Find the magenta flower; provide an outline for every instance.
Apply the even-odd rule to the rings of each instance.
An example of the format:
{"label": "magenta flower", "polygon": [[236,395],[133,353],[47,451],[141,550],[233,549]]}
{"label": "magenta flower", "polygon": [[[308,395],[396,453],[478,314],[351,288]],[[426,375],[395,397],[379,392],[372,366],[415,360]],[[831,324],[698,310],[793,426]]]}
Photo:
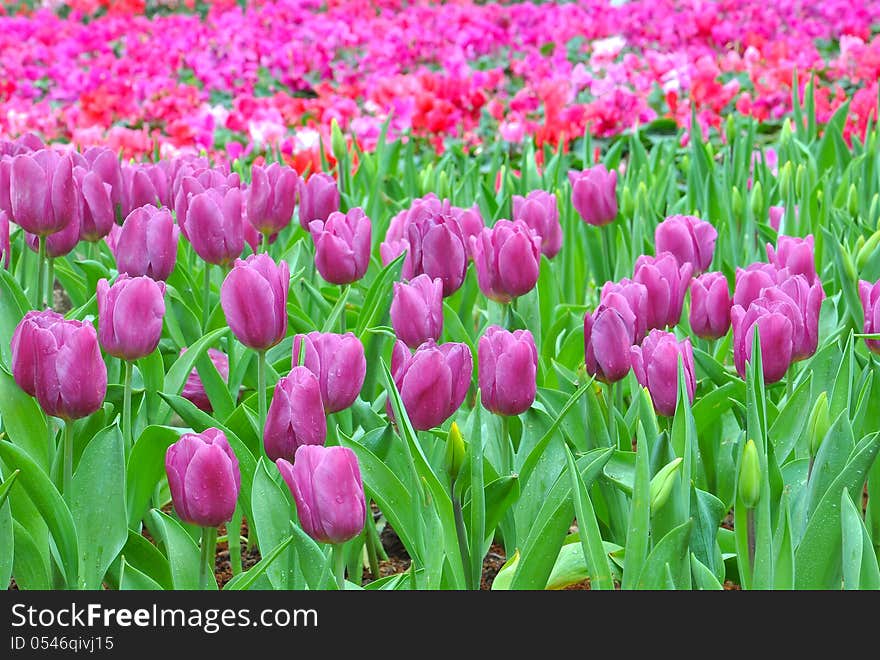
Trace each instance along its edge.
{"label": "magenta flower", "polygon": [[277,233],[288,226],[292,219],[296,202],[296,196],[301,184],[300,178],[296,171],[289,167],[273,163],[267,167],[253,166],[251,184],[247,194],[247,216],[250,223],[259,233],[269,235]]}
{"label": "magenta flower", "polygon": [[814,239],[811,234],[804,238],[785,236],[780,236],[777,241],[777,246],[774,250],[773,245],[767,244],[767,250],[768,260],[779,270],[787,269],[791,275],[801,274],[805,276],[809,285],[813,285],[817,279],[814,250]]}
{"label": "magenta flower", "polygon": [[731,317],[733,332],[734,363],[741,378],[746,378],[746,363],[751,361],[754,332],[758,328],[764,377],[765,383],[770,384],[779,381],[785,374],[791,362],[793,351],[794,326],[789,305],[784,302],[780,303],[766,300],[762,297],[754,300],[747,310],[736,304],[731,309]]}
{"label": "magenta flower", "polygon": [[563,236],[559,218],[556,196],[543,190],[533,190],[525,197],[513,195],[513,220],[523,220],[541,239],[541,252],[549,258],[553,258],[561,249]]}
{"label": "magenta flower", "polygon": [[[174,268],[176,262],[179,233],[179,228],[175,226],[170,213],[167,209],[158,209],[153,206],[145,206],[131,211],[115,238],[115,246],[111,243],[119,272],[134,277],[147,276],[159,281],[167,280]],[[114,238],[112,230],[109,238]]]}
{"label": "magenta flower", "polygon": [[663,416],[673,416],[676,409],[679,385],[678,361],[680,356],[684,367],[685,383],[689,401],[693,402],[696,387],[692,346],[689,337],[680,341],[672,334],[654,328],[641,345],[631,347],[632,366],[638,382],[649,391],[656,411]]}
{"label": "magenta flower", "polygon": [[677,259],[679,264],[690,263],[693,268],[693,273],[697,275],[707,270],[711,264],[718,232],[711,224],[693,216],[681,215],[674,215],[668,217],[658,225],[655,231],[656,253],[671,252]]}
{"label": "magenta flower", "polygon": [[413,349],[430,339],[439,340],[443,326],[443,287],[440,278],[432,280],[428,275],[421,274],[408,283],[394,282],[394,292],[390,310],[391,323],[397,337]]}
{"label": "magenta flower", "polygon": [[479,383],[484,407],[494,413],[507,416],[518,415],[529,409],[534,402],[536,393],[537,352],[533,336],[529,330],[517,330],[510,332],[494,324],[488,328],[479,341],[478,348]]}
{"label": "magenta flower", "polygon": [[730,310],[732,303],[729,292],[727,280],[721,272],[709,272],[694,279],[691,286],[691,305],[689,317],[690,326],[696,336],[707,339],[717,339],[727,334],[730,326]]}
{"label": "magenta flower", "polygon": [[366,374],[366,361],[363,344],[353,333],[338,334],[332,333],[311,332],[305,335],[296,335],[293,342],[292,363],[298,365],[301,348],[301,342],[305,342],[304,366],[318,378],[324,408],[327,413],[338,412],[352,405],[360,393]]}
{"label": "magenta flower", "polygon": [[582,172],[570,171],[568,175],[572,188],[572,203],[584,222],[591,225],[600,226],[609,224],[616,218],[618,210],[616,194],[617,180],[617,171],[609,172],[602,163]]}
{"label": "magenta flower", "polygon": [[492,229],[485,228],[479,237],[471,239],[471,248],[477,273],[477,279],[480,289],[487,297],[502,303],[506,303],[531,291],[537,283],[539,274],[541,253],[541,238],[535,234],[527,224],[521,220],[513,222],[505,220],[499,220]]}
{"label": "magenta flower", "polygon": [[684,299],[690,284],[693,267],[690,263],[679,264],[675,256],[667,252],[654,257],[643,255],[636,260],[633,279],[643,284],[647,290],[647,327],[651,329],[677,325],[680,320]]}
{"label": "magenta flower", "polygon": [[280,342],[287,333],[287,302],[289,286],[289,268],[286,262],[276,264],[268,254],[250,255],[246,260],[238,260],[221,285],[221,304],[232,332],[241,343],[257,351],[264,351]]}
{"label": "magenta flower", "polygon": [[307,230],[311,221],[315,220],[326,221],[332,212],[339,210],[340,202],[340,195],[336,181],[331,175],[324,173],[315,173],[310,176],[305,183],[301,183],[299,187],[300,200],[299,215],[299,220],[302,227]]}
{"label": "magenta flower", "polygon": [[165,284],[144,276],[132,278],[122,273],[111,287],[106,279],[99,280],[97,287],[98,321],[98,333],[100,344],[109,355],[128,361],[134,361],[151,354],[157,347],[161,336],[165,311]]}
{"label": "magenta flower", "polygon": [[[864,280],[859,280],[859,293],[863,309],[864,321],[863,334],[875,334],[880,333],[880,280],[873,284]],[[875,353],[880,354],[880,339],[865,339],[868,349]]]}
{"label": "magenta flower", "polygon": [[282,458],[292,461],[299,447],[305,445],[323,445],[326,439],[327,425],[318,378],[305,366],[294,366],[290,373],[279,380],[275,388],[263,433],[263,440],[266,453],[272,461]]}
{"label": "magenta flower", "polygon": [[[213,410],[211,403],[198,372],[196,367],[190,372],[180,396],[190,401],[197,407],[205,412],[211,413]],[[215,349],[208,349],[207,352],[209,358],[217,370],[222,380],[227,384],[229,377],[229,361],[227,356],[223,353]],[[182,348],[181,355],[188,349]]]}
{"label": "magenta flower", "polygon": [[308,224],[315,246],[315,264],[318,271],[326,281],[337,285],[349,284],[362,278],[366,272],[369,265],[371,245],[371,221],[360,208],[353,208],[345,214],[338,212],[332,212],[325,222],[316,219]]}

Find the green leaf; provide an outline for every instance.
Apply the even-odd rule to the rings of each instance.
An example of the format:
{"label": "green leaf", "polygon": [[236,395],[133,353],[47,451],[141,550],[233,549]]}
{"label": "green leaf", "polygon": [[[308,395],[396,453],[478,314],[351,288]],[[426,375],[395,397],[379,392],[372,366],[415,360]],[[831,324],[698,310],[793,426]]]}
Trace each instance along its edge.
{"label": "green leaf", "polygon": [[[638,582],[638,589],[668,589],[667,578],[667,570],[681,563],[681,557],[686,555],[692,521],[688,521],[672,529],[657,543],[648,556]],[[674,576],[676,588],[680,588],[683,583],[682,576]]]}
{"label": "green leaf", "polygon": [[[163,544],[170,567],[174,590],[197,590],[199,586],[200,560],[200,549],[186,530],[177,521],[156,509],[152,509],[149,516],[155,527],[157,538]],[[208,579],[208,587],[216,590],[216,582]]]}
{"label": "green leaf", "polygon": [[126,509],[128,513],[128,526],[136,529],[149,507],[150,500],[156,486],[165,475],[165,455],[168,447],[180,438],[180,429],[162,426],[149,426],[143,431],[135,442],[130,453],[126,470]]}
{"label": "green leaf", "polygon": [[0,267],[0,362],[7,367],[11,365],[11,354],[10,343],[14,330],[31,306],[14,277],[4,268]]}
{"label": "green leaf", "polygon": [[173,590],[173,582],[169,562],[159,549],[139,533],[129,529],[126,543],[119,555],[129,566],[138,570],[160,585],[160,589]]}
{"label": "green leaf", "polygon": [[363,342],[366,338],[365,333],[367,329],[378,324],[383,314],[387,311],[388,307],[386,303],[390,298],[393,282],[400,279],[400,270],[406,255],[403,253],[386,266],[374,280],[364,299],[355,333]]}
{"label": "green leaf", "polygon": [[[224,327],[213,330],[206,334],[188,348],[186,352],[180,355],[168,371],[165,377],[164,391],[165,395],[179,395],[183,388],[199,357],[204,353],[221,337],[228,332],[228,328]],[[166,422],[170,411],[167,405],[161,405],[159,414],[156,419]]]}
{"label": "green leaf", "polygon": [[45,415],[35,400],[19,388],[10,374],[0,368],[0,419],[2,419],[3,427],[10,440],[24,451],[44,472],[49,473],[51,464],[50,447],[53,440],[50,436]]}
{"label": "green leaf", "polygon": [[249,570],[238,575],[229,580],[224,587],[224,591],[247,590],[254,586],[278,557],[285,553],[288,547],[293,541],[295,537],[290,536],[273,549],[270,553],[262,557],[260,561]]}
{"label": "green leaf", "polygon": [[123,556],[122,562],[119,588],[121,591],[136,590],[162,590],[162,586],[147,575],[127,563]]}
{"label": "green leaf", "polygon": [[848,590],[865,589],[875,590],[880,589],[880,567],[866,528],[860,514],[849,493],[848,489],[844,488],[841,496],[842,524],[842,548],[843,588]]}
{"label": "green leaf", "polygon": [[[279,544],[291,534],[291,504],[280,487],[269,474],[262,458],[260,458],[255,472],[251,498],[252,498],[253,523],[261,552],[266,553]],[[294,567],[276,564],[267,569],[267,575],[274,588],[279,589],[292,585],[292,577],[286,569]]]}
{"label": "green leaf", "polygon": [[773,446],[778,460],[783,463],[791,453],[801,435],[804,426],[809,417],[811,406],[811,396],[812,374],[808,374],[801,382],[788,399],[770,428],[768,434],[769,439]]}
{"label": "green leaf", "polygon": [[723,590],[723,586],[718,580],[709,568],[699,561],[694,553],[691,553],[691,569],[695,588],[699,590]]}
{"label": "green leaf", "polygon": [[298,562],[310,590],[326,589],[332,577],[329,572],[327,558],[319,545],[297,525],[291,522],[292,536],[293,542],[296,547]]}
{"label": "green leaf", "polygon": [[4,505],[9,494],[10,490],[21,471],[17,469],[0,484],[0,508]]}
{"label": "green leaf", "polygon": [[630,589],[634,587],[642,571],[648,554],[650,527],[650,464],[649,451],[642,423],[637,423],[637,444],[631,506],[626,541],[626,548],[621,588]]}
{"label": "green leaf", "polygon": [[49,567],[44,558],[44,552],[39,548],[31,535],[25,527],[13,518],[13,545],[14,549],[13,566],[13,574],[20,590],[45,590],[53,588],[49,575]]}

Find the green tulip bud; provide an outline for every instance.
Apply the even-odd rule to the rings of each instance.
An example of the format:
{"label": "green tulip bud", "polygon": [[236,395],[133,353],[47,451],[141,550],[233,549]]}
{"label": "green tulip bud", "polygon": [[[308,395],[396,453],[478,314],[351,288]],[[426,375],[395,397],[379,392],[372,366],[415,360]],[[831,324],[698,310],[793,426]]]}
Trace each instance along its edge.
{"label": "green tulip bud", "polygon": [[789,118],[787,116],[783,123],[780,134],[780,146],[786,145],[791,141],[793,129],[792,128],[792,124]]}
{"label": "green tulip bud", "polygon": [[756,181],[752,189],[750,203],[754,218],[759,219],[764,218],[765,211],[764,206],[765,203],[762,185],[760,181]]}
{"label": "green tulip bud", "polygon": [[818,396],[810,415],[807,427],[807,431],[810,444],[810,452],[811,456],[816,456],[821,445],[831,426],[830,411],[827,392],[824,391]]}
{"label": "green tulip bud", "polygon": [[791,161],[787,161],[781,168],[779,172],[780,190],[784,192],[789,192],[793,177],[793,166]]}
{"label": "green tulip bud", "polygon": [[761,486],[761,472],[760,461],[757,448],[754,441],[749,439],[743,450],[739,471],[738,491],[740,498],[748,509],[754,509],[759,501]]}
{"label": "green tulip bud", "polygon": [[659,470],[655,476],[651,479],[649,491],[650,495],[650,505],[652,513],[658,511],[668,500],[676,480],[676,477],[681,466],[683,459],[679,457],[669,463]]}
{"label": "green tulip bud", "polygon": [[347,145],[337,122],[334,118],[331,122],[331,147],[334,155],[337,161],[342,161],[347,154]]}
{"label": "green tulip bud", "polygon": [[880,230],[878,230],[865,241],[861,235],[859,238],[863,243],[860,247],[857,240],[857,253],[856,264],[860,272],[866,265],[868,260],[875,252],[880,244]]}
{"label": "green tulip bud", "polygon": [[859,206],[858,201],[858,192],[854,184],[850,184],[847,201],[847,208],[851,216],[854,217],[858,216],[858,210]]}
{"label": "green tulip bud", "polygon": [[448,473],[453,480],[457,478],[465,458],[466,450],[462,435],[457,424],[453,422],[448,433],[447,440],[444,465]]}
{"label": "green tulip bud", "polygon": [[736,127],[733,113],[729,113],[727,117],[725,129],[728,144],[732,144],[736,136]]}
{"label": "green tulip bud", "polygon": [[744,205],[743,198],[739,190],[736,186],[733,186],[731,193],[731,207],[734,217],[738,218],[743,216]]}
{"label": "green tulip bud", "polygon": [[633,217],[635,208],[635,201],[633,195],[629,186],[625,186],[621,196],[621,210],[624,217],[629,218]]}
{"label": "green tulip bud", "polygon": [[796,186],[798,190],[803,190],[804,183],[806,175],[806,170],[805,166],[801,162],[797,167],[795,178]]}

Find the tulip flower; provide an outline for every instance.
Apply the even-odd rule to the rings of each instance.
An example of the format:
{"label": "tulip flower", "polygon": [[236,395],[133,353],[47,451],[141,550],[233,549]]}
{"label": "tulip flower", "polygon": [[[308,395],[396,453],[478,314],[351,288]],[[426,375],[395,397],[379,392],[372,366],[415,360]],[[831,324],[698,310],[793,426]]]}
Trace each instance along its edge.
{"label": "tulip flower", "polygon": [[111,287],[106,279],[101,279],[97,284],[98,332],[101,345],[107,353],[123,360],[132,361],[145,357],[155,350],[160,339],[165,311],[165,282],[157,282],[146,276],[131,278],[123,273]]}
{"label": "tulip flower", "polygon": [[778,273],[772,264],[760,263],[753,263],[745,269],[737,268],[736,272],[733,303],[747,309],[753,300],[759,298],[763,290],[776,284],[779,277]]}
{"label": "tulip flower", "polygon": [[93,147],[86,150],[83,155],[89,164],[90,172],[96,174],[104,184],[110,186],[111,204],[115,218],[117,213],[122,213],[123,206],[127,204],[127,198],[121,166],[118,155],[111,149],[106,147]]}
{"label": "tulip flower", "polygon": [[631,367],[630,349],[635,342],[637,322],[637,317],[624,296],[616,292],[610,292],[602,295],[602,301],[593,314],[586,314],[584,318],[585,365],[587,373],[604,382],[611,383],[624,379]]}
{"label": "tulip flower", "polygon": [[145,205],[169,206],[171,202],[168,178],[160,164],[152,165],[139,164],[135,165],[122,165],[123,182],[127,193],[126,200],[127,205],[125,210],[128,214],[133,210]]}
{"label": "tulip flower", "polygon": [[786,305],[773,304],[763,298],[757,298],[746,310],[735,304],[731,309],[731,318],[733,333],[734,362],[740,377],[746,378],[746,363],[752,359],[752,347],[755,328],[759,330],[759,335],[764,381],[769,384],[779,381],[785,374],[792,360],[794,327]]}
{"label": "tulip flower", "polygon": [[493,413],[509,416],[518,415],[529,409],[534,402],[536,394],[537,352],[533,336],[529,330],[518,330],[511,332],[494,324],[488,328],[479,341],[478,348],[479,382],[484,407]]}
{"label": "tulip flower", "polygon": [[390,312],[391,323],[397,337],[413,349],[430,339],[439,340],[443,326],[443,291],[442,282],[439,278],[432,280],[428,275],[422,274],[407,283],[395,282]]}
{"label": "tulip flower", "polygon": [[292,361],[294,365],[299,364],[299,355],[304,348],[303,365],[318,378],[324,410],[328,413],[338,412],[352,405],[360,393],[366,375],[366,362],[364,348],[359,339],[351,332],[343,334],[312,332],[305,335],[297,335],[294,339]]}
{"label": "tulip flower", "polygon": [[767,243],[767,251],[768,259],[778,270],[787,269],[791,275],[801,274],[805,276],[808,284],[812,286],[817,280],[814,250],[814,237],[809,235],[805,238],[801,238],[786,236],[780,236],[777,241],[777,248]]}
{"label": "tulip flower", "polygon": [[461,406],[470,385],[473,366],[471,351],[465,343],[447,343],[438,345],[432,339],[420,346],[413,355],[402,341],[397,341],[392,354],[391,371],[405,409],[414,429],[427,430],[442,424]]}
{"label": "tulip flower", "polygon": [[294,169],[277,163],[273,163],[266,168],[256,165],[252,167],[252,181],[248,190],[246,207],[248,220],[259,233],[268,236],[279,232],[290,224],[295,208],[297,191],[300,187],[300,177]]}
{"label": "tulip flower", "polygon": [[82,220],[79,238],[90,242],[98,241],[109,233],[115,221],[115,212],[112,201],[112,188],[110,184],[105,183],[97,173],[81,167],[76,167],[73,172],[82,196]]}
{"label": "tulip flower", "polygon": [[[875,334],[880,333],[880,280],[873,284],[864,280],[859,280],[859,293],[863,309],[864,322],[863,331],[864,334]],[[880,339],[866,339],[866,344],[869,350],[880,355]]]}
{"label": "tulip flower", "polygon": [[529,226],[522,221],[499,220],[492,229],[487,228],[482,231],[480,236],[471,239],[471,248],[476,268],[479,288],[487,297],[502,303],[506,303],[531,291],[536,285],[539,274],[541,251],[541,238],[534,233]]}
{"label": "tulip flower", "polygon": [[672,333],[654,329],[648,335],[642,344],[631,348],[632,366],[638,382],[649,391],[656,411],[661,415],[673,416],[675,412],[679,387],[678,361],[680,356],[684,367],[685,385],[689,400],[693,402],[696,387],[692,346],[689,338],[678,341]]}
{"label": "tulip flower", "polygon": [[617,171],[609,172],[604,165],[600,164],[581,172],[569,171],[569,178],[572,188],[572,203],[584,222],[591,225],[600,226],[609,224],[616,218],[618,207],[616,195],[617,179]]}
{"label": "tulip flower", "polygon": [[[479,235],[485,225],[478,206],[476,204],[468,208],[449,206],[449,212],[455,219],[459,226],[466,248],[470,247],[470,237]],[[448,204],[448,200],[444,200],[444,204]],[[549,229],[547,233],[553,233]],[[561,232],[559,239],[561,244]]]}
{"label": "tulip flower", "polygon": [[685,295],[690,284],[693,267],[690,263],[679,264],[675,256],[667,252],[663,252],[654,257],[643,255],[636,260],[633,279],[645,285],[647,292],[647,327],[651,329],[677,325],[680,320]]}
{"label": "tulip flower", "polygon": [[305,366],[294,366],[288,375],[280,379],[276,385],[263,432],[263,440],[266,453],[272,461],[282,458],[292,461],[299,447],[305,445],[323,445],[326,439],[327,425],[318,378]]}
{"label": "tulip flower", "polygon": [[70,492],[73,470],[73,420],[89,416],[102,406],[107,391],[107,370],[101,354],[95,329],[90,323],[65,319],[53,311],[29,311],[17,326],[11,339],[11,364],[14,380],[29,396],[35,396],[45,414],[61,418],[65,423],[63,489],[65,494]]}
{"label": "tulip flower", "polygon": [[369,265],[371,245],[371,221],[360,208],[353,208],[345,214],[338,212],[331,213],[325,222],[318,220],[310,222],[308,227],[315,245],[315,264],[318,271],[325,280],[333,284],[341,285],[350,284],[362,278],[366,272]]}
{"label": "tulip flower", "polygon": [[771,206],[768,210],[768,220],[770,225],[775,231],[779,232],[782,220],[784,216],[785,212],[784,206]]}
{"label": "tulip flower", "polygon": [[727,334],[730,326],[730,308],[732,304],[726,279],[721,272],[710,272],[695,278],[691,286],[691,303],[689,321],[692,331],[699,337],[706,339],[717,339]]}
{"label": "tulip flower", "polygon": [[657,253],[670,252],[677,258],[679,264],[690,263],[693,268],[693,273],[697,275],[707,270],[712,262],[717,235],[717,231],[711,224],[693,216],[681,215],[674,215],[667,218],[656,227],[655,234],[655,244]]}
{"label": "tulip flower", "polygon": [[209,571],[213,574],[214,554],[218,526],[231,520],[234,514],[241,486],[241,478],[238,461],[224,433],[216,428],[208,428],[203,433],[186,433],[166,450],[165,467],[174,509],[182,521],[202,527],[199,587],[206,589]]}
{"label": "tulip flower", "polygon": [[779,295],[773,289],[768,289],[764,295],[771,299],[783,295],[789,298],[795,305],[799,313],[798,317],[802,332],[795,332],[792,349],[792,362],[803,360],[815,354],[818,346],[819,324],[820,310],[825,294],[821,284],[817,279],[811,286],[804,275],[793,275],[781,281],[777,288]]}
{"label": "tulip flower", "polygon": [[[40,240],[44,244],[45,256],[49,258],[51,264],[51,260],[71,253],[79,242],[81,233],[80,218],[74,217],[64,228],[41,239],[37,235],[26,232],[25,236],[28,247],[35,253],[40,253]],[[54,279],[50,270],[49,283],[51,292],[51,286]]]}
{"label": "tulip flower", "polygon": [[10,227],[7,212],[0,209],[0,263],[7,269],[9,268],[11,255],[10,232]]}
{"label": "tulip flower", "polygon": [[[648,289],[642,284],[624,277],[620,282],[606,282],[601,291],[600,302],[604,302],[612,294],[620,294],[625,299],[629,309],[634,316],[630,345],[640,343],[647,333],[648,327]],[[619,310],[624,316],[628,316],[618,301],[611,305]]]}
{"label": "tulip flower", "polygon": [[513,195],[513,220],[523,220],[541,239],[541,252],[549,258],[553,257],[561,250],[563,234],[559,219],[556,196],[543,190],[533,190],[525,197]]}
{"label": "tulip flower", "polygon": [[[131,212],[115,237],[115,246],[113,250],[119,272],[133,277],[146,276],[158,281],[167,280],[174,268],[176,261],[179,232],[179,228],[175,225],[168,209],[158,209],[153,206],[144,206]],[[111,230],[112,237],[116,230]]]}
{"label": "tulip flower", "polygon": [[303,445],[297,449],[293,464],[282,458],[277,460],[276,464],[294,499],[301,528],[316,541],[334,544],[336,581],[339,589],[344,589],[344,557],[340,545],[363,532],[366,521],[366,501],[357,458],[351,449],[339,446]]}
{"label": "tulip flower", "polygon": [[[197,368],[193,368],[184,385],[181,396],[190,401],[197,407],[205,412],[209,413],[213,412],[213,408],[198,372]],[[229,358],[223,353],[215,349],[208,349],[207,354],[223,381],[228,383],[229,375]],[[188,349],[182,348],[181,355]]]}
{"label": "tulip flower", "polygon": [[7,217],[11,218],[13,213],[10,196],[10,184],[12,159],[0,155],[0,211],[6,213]]}
{"label": "tulip flower", "polygon": [[310,222],[314,220],[326,221],[332,212],[339,210],[340,196],[336,181],[331,175],[324,173],[316,173],[311,175],[305,183],[301,183],[299,187],[300,198],[299,217],[300,224],[304,229],[308,230]]}
{"label": "tulip flower", "polygon": [[242,218],[242,197],[240,188],[228,188],[224,192],[213,188],[192,196],[189,200],[186,218],[187,236],[195,251],[204,261],[210,264],[225,266],[240,256],[244,248],[244,240]]}
{"label": "tulip flower", "polygon": [[31,154],[21,154],[14,157],[10,168],[9,191],[13,221],[26,231],[42,238],[61,230],[74,220],[78,220],[81,210],[75,178],[73,174],[73,160],[70,155],[62,156],[51,150],[44,150]]}

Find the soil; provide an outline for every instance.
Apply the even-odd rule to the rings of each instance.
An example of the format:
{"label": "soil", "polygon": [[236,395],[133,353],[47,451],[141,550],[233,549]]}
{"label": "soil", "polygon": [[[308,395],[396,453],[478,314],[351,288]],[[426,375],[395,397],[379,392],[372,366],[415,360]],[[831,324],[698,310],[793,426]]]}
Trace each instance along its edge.
{"label": "soil", "polygon": [[68,295],[59,282],[56,280],[53,287],[53,310],[58,313],[64,315],[72,309],[72,304]]}

